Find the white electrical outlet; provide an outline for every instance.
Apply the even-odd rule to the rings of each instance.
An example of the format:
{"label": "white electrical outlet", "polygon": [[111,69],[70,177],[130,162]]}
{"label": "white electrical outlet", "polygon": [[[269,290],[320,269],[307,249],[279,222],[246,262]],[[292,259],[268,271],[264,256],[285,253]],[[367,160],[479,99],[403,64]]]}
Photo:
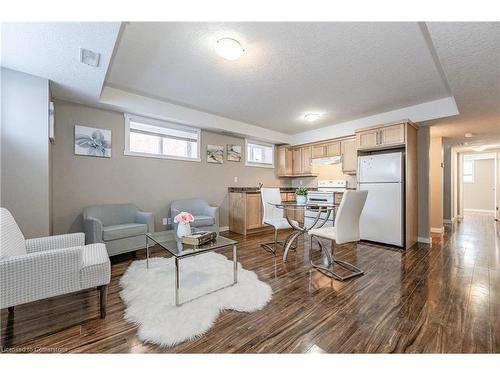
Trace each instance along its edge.
{"label": "white electrical outlet", "polygon": [[234,182],[237,183],[238,181],[238,177],[234,177]]}
{"label": "white electrical outlet", "polygon": [[300,187],[301,186],[303,185],[303,180],[299,180]]}

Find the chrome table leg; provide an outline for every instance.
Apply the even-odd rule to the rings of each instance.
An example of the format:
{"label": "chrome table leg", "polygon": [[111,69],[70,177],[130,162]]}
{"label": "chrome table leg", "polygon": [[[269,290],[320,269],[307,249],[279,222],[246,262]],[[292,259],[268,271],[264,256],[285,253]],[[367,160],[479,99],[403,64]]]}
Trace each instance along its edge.
{"label": "chrome table leg", "polygon": [[238,283],[237,282],[237,244],[233,245],[233,262],[234,270],[233,268],[234,276],[234,284]]}
{"label": "chrome table leg", "polygon": [[147,235],[146,237],[146,263],[148,269],[149,267],[149,241]]}
{"label": "chrome table leg", "polygon": [[176,256],[175,259],[175,302],[176,306],[179,306],[179,290],[180,286],[179,269],[179,260]]}

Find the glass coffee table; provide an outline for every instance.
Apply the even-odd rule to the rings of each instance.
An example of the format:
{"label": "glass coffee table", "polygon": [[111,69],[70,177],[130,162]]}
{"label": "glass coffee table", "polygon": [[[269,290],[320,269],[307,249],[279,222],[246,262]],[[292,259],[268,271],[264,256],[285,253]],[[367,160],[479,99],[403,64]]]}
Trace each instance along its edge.
{"label": "glass coffee table", "polygon": [[184,303],[189,302],[194,299],[180,303],[179,300],[180,278],[179,273],[179,260],[185,258],[220,249],[227,247],[232,246],[232,250],[234,279],[233,283],[222,288],[219,288],[210,292],[211,293],[235,285],[237,282],[237,241],[219,235],[215,240],[214,240],[198,246],[183,244],[181,239],[177,237],[174,230],[165,231],[150,233],[146,233],[146,267],[149,268],[150,242],[154,242],[169,253],[175,257],[175,303],[177,307]]}

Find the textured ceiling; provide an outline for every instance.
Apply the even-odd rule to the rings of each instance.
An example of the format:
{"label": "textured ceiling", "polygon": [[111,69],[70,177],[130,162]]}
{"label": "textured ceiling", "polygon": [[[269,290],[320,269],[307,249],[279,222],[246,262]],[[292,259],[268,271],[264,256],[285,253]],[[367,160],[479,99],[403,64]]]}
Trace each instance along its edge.
{"label": "textured ceiling", "polygon": [[[126,24],[107,78],[107,85],[198,109],[248,123],[291,134],[449,96],[447,84],[443,81],[418,23],[132,23]],[[215,41],[224,35],[238,39],[245,48],[245,55],[237,61],[225,61],[214,52]],[[309,111],[325,113],[324,119],[313,124],[305,122],[300,116]]]}
{"label": "textured ceiling", "polygon": [[[83,102],[95,103],[99,98],[120,27],[120,23],[51,22],[49,23],[2,23],[1,30],[1,66],[41,77],[48,78],[51,82],[51,89],[52,95],[58,98]],[[101,53],[100,63],[97,68],[79,63],[79,51],[81,47]]]}
{"label": "textured ceiling", "polygon": [[[433,43],[451,90],[461,115],[429,122],[432,127],[432,134],[453,139],[452,143],[467,141],[471,144],[500,143],[500,23],[428,23],[427,26]],[[463,135],[467,132],[472,132],[475,136],[466,140]]]}

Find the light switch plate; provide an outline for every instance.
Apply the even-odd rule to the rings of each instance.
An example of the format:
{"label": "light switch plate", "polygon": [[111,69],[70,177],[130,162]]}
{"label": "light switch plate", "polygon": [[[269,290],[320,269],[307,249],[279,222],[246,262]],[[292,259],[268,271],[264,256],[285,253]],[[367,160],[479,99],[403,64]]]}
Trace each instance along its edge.
{"label": "light switch plate", "polygon": [[237,183],[238,181],[238,177],[235,176],[234,178],[234,182]]}
{"label": "light switch plate", "polygon": [[170,225],[171,221],[171,218],[163,218],[163,225]]}

